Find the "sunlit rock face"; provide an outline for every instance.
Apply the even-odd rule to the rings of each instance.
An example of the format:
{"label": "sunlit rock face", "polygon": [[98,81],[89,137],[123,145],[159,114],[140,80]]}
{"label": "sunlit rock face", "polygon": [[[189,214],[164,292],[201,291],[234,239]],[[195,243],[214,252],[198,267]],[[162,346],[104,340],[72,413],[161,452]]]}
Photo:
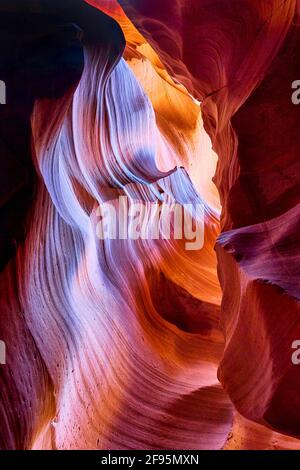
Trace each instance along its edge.
{"label": "sunlit rock face", "polygon": [[219,158],[215,181],[220,193],[222,208],[222,233],[217,242],[218,268],[223,294],[221,320],[226,341],[224,356],[219,367],[219,378],[239,412],[248,418],[265,424],[291,435],[300,436],[299,393],[300,370],[291,361],[293,341],[299,337],[299,217],[299,110],[291,103],[291,84],[300,73],[298,17],[299,7],[296,1],[244,1],[242,9],[239,2],[176,1],[176,9],[168,2],[141,2],[124,0],[120,2],[128,15],[158,53],[170,74],[187,87],[191,94],[201,101],[204,124]]}
{"label": "sunlit rock face", "polygon": [[[291,82],[300,77],[296,1],[245,0],[242,10],[240,1],[164,0],[123,1],[91,0],[75,17],[83,32],[80,51],[84,58],[81,76],[57,97],[37,96],[31,116],[32,160],[36,176],[35,196],[28,218],[25,240],[0,275],[1,337],[7,347],[7,362],[0,370],[0,447],[6,449],[299,449],[300,419],[298,410],[300,371],[291,361],[293,340],[300,339],[299,317],[298,218],[298,109],[291,102]],[[138,232],[146,223],[155,229],[155,218],[147,218],[153,205],[202,206],[204,240],[199,249],[187,249],[188,238],[99,238],[100,206],[108,204],[111,209],[106,223],[111,225],[114,212],[119,215],[124,199],[130,210],[137,201],[146,209],[139,215]],[[101,12],[98,25],[88,34],[90,19]],[[198,221],[193,211],[193,225]]]}

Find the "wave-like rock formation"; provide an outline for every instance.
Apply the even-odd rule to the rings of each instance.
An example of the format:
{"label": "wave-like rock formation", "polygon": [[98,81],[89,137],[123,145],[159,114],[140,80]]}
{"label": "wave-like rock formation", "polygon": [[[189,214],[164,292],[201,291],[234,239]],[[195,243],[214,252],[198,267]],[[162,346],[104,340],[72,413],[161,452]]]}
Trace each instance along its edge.
{"label": "wave-like rock formation", "polygon": [[[31,170],[35,180],[32,202],[23,237],[0,274],[0,338],[7,346],[6,364],[0,366],[0,448],[12,449],[299,449],[300,419],[298,410],[300,371],[291,361],[293,340],[300,339],[299,313],[298,222],[298,111],[291,101],[291,84],[300,69],[296,48],[300,40],[297,26],[299,9],[296,1],[229,0],[151,0],[135,1],[89,0],[88,5],[76,0],[60,13],[66,22],[75,23],[80,33],[76,38],[76,76],[53,96],[46,92],[36,94],[31,110]],[[202,216],[204,240],[198,250],[186,250],[190,237],[166,237],[161,223],[158,237],[142,237],[143,227],[155,230],[156,219],[154,209],[167,207],[189,207],[191,221],[196,227]],[[140,236],[135,239],[99,236],[100,207],[109,207],[119,215],[125,201],[129,212],[138,201],[142,208],[135,226]],[[173,236],[177,229],[174,218],[171,228]]]}
{"label": "wave-like rock formation", "polygon": [[124,1],[120,2],[128,15],[157,52],[169,72],[201,102],[204,124],[219,158],[215,181],[220,193],[222,208],[221,224],[223,233],[217,241],[218,267],[223,293],[221,319],[226,341],[224,354],[219,370],[219,378],[239,412],[248,418],[295,436],[300,435],[299,392],[300,369],[291,362],[292,343],[299,337],[299,271],[298,267],[299,237],[298,231],[299,203],[299,111],[291,102],[291,85],[300,71],[300,64],[297,52],[299,41],[299,3],[295,1],[210,1],[175,2],[176,8],[167,1],[159,6],[154,2]]}

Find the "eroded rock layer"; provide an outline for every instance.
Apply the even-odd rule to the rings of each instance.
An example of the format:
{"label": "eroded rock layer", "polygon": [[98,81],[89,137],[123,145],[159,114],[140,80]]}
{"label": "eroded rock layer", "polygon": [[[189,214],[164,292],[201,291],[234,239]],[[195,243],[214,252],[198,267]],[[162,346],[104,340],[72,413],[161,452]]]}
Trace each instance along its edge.
{"label": "eroded rock layer", "polygon": [[[32,159],[36,181],[34,201],[27,217],[26,236],[0,274],[0,338],[7,346],[6,364],[0,366],[0,447],[8,449],[298,449],[300,429],[299,403],[300,367],[292,364],[292,342],[300,338],[299,307],[299,209],[298,108],[291,102],[291,83],[300,76],[298,17],[300,9],[295,0],[174,0],[89,0],[90,7],[76,0],[70,10],[80,5],[80,15],[71,16],[81,29],[76,46],[82,59],[82,74],[57,96],[37,96],[31,116]],[[204,233],[204,243],[196,250],[186,249],[190,237],[164,237],[164,227],[159,226],[159,237],[99,237],[100,207],[108,203],[111,213],[120,215],[125,199],[129,211],[138,201],[142,208],[135,226],[141,235],[144,225],[155,231],[155,207],[189,207],[193,224],[198,223],[197,207],[201,207]],[[99,29],[94,25],[88,34],[90,19],[100,10]]]}
{"label": "eroded rock layer", "polygon": [[177,78],[202,104],[203,120],[219,158],[215,181],[220,193],[222,206],[222,234],[217,241],[218,267],[223,293],[221,318],[226,340],[224,355],[219,370],[219,378],[239,411],[249,418],[295,436],[300,434],[299,393],[300,369],[291,362],[292,344],[299,336],[299,222],[299,110],[291,101],[291,85],[300,73],[299,48],[299,4],[295,1],[247,1],[241,2],[211,1],[176,2],[176,8],[171,8],[171,2],[163,2],[162,8],[156,8],[156,2],[138,2],[125,0],[120,2],[128,15],[156,50],[172,76]]}

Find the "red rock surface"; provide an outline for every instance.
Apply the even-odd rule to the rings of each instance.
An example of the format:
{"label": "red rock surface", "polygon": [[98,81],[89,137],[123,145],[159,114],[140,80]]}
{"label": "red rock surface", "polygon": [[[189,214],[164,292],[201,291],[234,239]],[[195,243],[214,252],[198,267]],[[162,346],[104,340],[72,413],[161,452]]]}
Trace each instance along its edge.
{"label": "red rock surface", "polygon": [[[299,275],[300,248],[299,149],[300,108],[291,103],[292,81],[300,79],[299,32],[300,1],[288,0],[88,0],[89,4],[101,11],[101,40],[96,42],[98,26],[93,23],[92,34],[83,40],[84,65],[79,81],[58,96],[35,101],[31,117],[32,153],[27,155],[35,169],[36,188],[24,238],[0,274],[0,337],[7,345],[7,362],[0,370],[0,447],[6,449],[300,449],[300,365],[292,364],[292,343],[300,338]],[[187,239],[119,239],[98,237],[99,206],[109,201],[116,210],[120,208],[119,196],[126,196],[130,207],[137,199],[148,209],[152,203],[203,206],[204,244],[196,251],[186,250]],[[94,18],[94,10],[88,6],[83,28]],[[143,227],[145,212],[139,222]]]}
{"label": "red rock surface", "polygon": [[142,2],[124,0],[120,2],[126,13],[155,49],[171,75],[184,85],[202,104],[203,120],[219,158],[215,181],[220,193],[222,206],[222,234],[217,241],[218,269],[223,291],[222,322],[226,340],[224,356],[219,369],[219,378],[239,411],[249,418],[266,424],[294,436],[300,436],[299,392],[300,369],[291,362],[292,342],[300,337],[299,292],[299,187],[300,179],[299,138],[300,110],[291,101],[291,84],[300,75],[299,42],[299,3],[295,1],[186,1]]}

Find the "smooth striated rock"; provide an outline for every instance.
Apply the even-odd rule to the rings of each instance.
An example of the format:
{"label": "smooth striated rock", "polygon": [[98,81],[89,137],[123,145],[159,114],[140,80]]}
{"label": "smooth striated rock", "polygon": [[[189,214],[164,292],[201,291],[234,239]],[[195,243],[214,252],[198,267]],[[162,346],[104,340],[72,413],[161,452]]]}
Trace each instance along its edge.
{"label": "smooth striated rock", "polygon": [[[84,31],[93,19],[91,33],[83,36],[84,66],[78,85],[54,97],[36,101],[31,119],[32,155],[37,184],[24,243],[16,245],[16,255],[0,274],[0,339],[7,345],[7,364],[0,368],[0,446],[5,449],[300,449],[299,440],[278,433],[299,437],[299,366],[292,363],[292,343],[299,338],[299,217],[298,109],[291,101],[291,82],[300,77],[298,53],[299,2],[292,0],[184,0],[119,0],[88,0],[90,4],[105,13],[99,15],[92,7],[76,2],[84,16],[72,16]],[[198,251],[186,251],[186,239],[162,239],[145,239],[98,239],[99,205],[109,202],[118,212],[121,197],[126,197],[130,208],[139,200],[147,210],[140,215],[139,224],[142,228],[152,203],[203,206],[204,244]]]}
{"label": "smooth striated rock", "polygon": [[174,8],[170,2],[135,1],[123,0],[119,2],[129,17],[154,48],[172,76],[185,85],[192,94],[201,101],[203,120],[219,158],[215,179],[221,197],[222,211],[221,221],[223,233],[217,242],[218,268],[223,290],[222,321],[226,339],[225,353],[219,371],[219,377],[239,411],[249,418],[264,423],[288,434],[299,436],[298,395],[300,371],[291,361],[293,339],[299,338],[299,285],[298,258],[299,168],[298,147],[300,114],[291,101],[291,85],[300,73],[298,46],[299,3],[293,0],[284,2],[253,1],[236,2],[216,1],[177,1]]}
{"label": "smooth striated rock", "polygon": [[[85,69],[75,93],[71,91],[58,100],[44,100],[37,103],[32,117],[33,153],[39,179],[27,237],[23,247],[19,247],[17,256],[2,274],[2,286],[10,284],[17,270],[15,290],[19,300],[16,306],[13,296],[3,296],[3,305],[8,313],[13,309],[17,321],[29,330],[19,337],[20,345],[26,344],[28,334],[33,339],[50,383],[42,393],[42,401],[32,395],[36,420],[26,432],[14,423],[18,418],[13,407],[13,397],[22,391],[19,384],[23,368],[17,368],[15,388],[11,400],[4,399],[3,418],[13,420],[9,430],[13,437],[2,445],[7,448],[88,449],[165,449],[221,449],[225,443],[232,424],[232,404],[217,380],[217,367],[222,353],[223,341],[216,318],[220,302],[220,288],[217,280],[214,241],[219,231],[218,211],[198,194],[186,171],[173,165],[166,171],[159,170],[156,160],[163,157],[166,163],[173,145],[166,143],[157,125],[152,105],[124,59],[113,62],[111,45],[85,47]],[[130,203],[139,200],[147,204],[154,201],[160,204],[165,200],[181,205],[200,203],[204,206],[205,239],[203,248],[195,252],[185,251],[184,240],[99,240],[96,234],[97,210],[100,203],[111,200],[116,206],[120,195],[128,197]],[[187,298],[197,307],[198,326],[192,330],[176,323],[175,306],[189,322]],[[165,288],[163,279],[177,294],[171,307],[171,319],[157,296]],[[36,381],[35,388],[45,381],[43,367],[33,369],[30,357],[27,364]],[[3,369],[2,391],[8,390],[7,369]],[[29,418],[26,405],[22,415],[25,424]],[[51,404],[45,413],[46,394]],[[5,334],[4,339],[9,347],[9,337]],[[8,354],[8,368],[13,363]],[[191,96],[186,102],[194,106]],[[21,360],[18,352],[14,360]],[[180,305],[182,293],[185,301]]]}

